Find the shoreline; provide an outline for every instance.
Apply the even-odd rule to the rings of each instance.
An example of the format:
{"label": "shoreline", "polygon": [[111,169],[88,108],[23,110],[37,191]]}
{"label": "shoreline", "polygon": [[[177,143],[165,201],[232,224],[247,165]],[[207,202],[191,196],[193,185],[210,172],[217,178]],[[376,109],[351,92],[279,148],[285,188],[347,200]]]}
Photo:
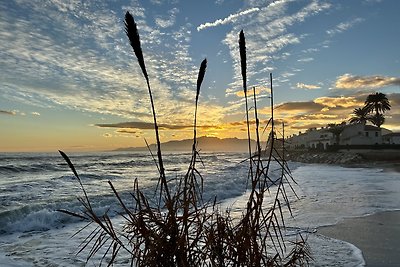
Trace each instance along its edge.
{"label": "shoreline", "polygon": [[361,250],[367,266],[370,267],[393,267],[398,265],[400,261],[400,210],[396,210],[394,211],[384,211],[361,217],[347,218],[335,225],[318,227],[317,233],[328,237],[345,241],[351,243]]}
{"label": "shoreline", "polygon": [[287,153],[286,160],[294,162],[297,162],[309,164],[322,164],[333,165],[352,168],[352,167],[359,168],[380,168],[384,171],[391,172],[400,172],[400,158],[396,159],[388,160],[376,160],[363,158],[360,154],[356,153],[332,152],[305,151],[291,151]]}

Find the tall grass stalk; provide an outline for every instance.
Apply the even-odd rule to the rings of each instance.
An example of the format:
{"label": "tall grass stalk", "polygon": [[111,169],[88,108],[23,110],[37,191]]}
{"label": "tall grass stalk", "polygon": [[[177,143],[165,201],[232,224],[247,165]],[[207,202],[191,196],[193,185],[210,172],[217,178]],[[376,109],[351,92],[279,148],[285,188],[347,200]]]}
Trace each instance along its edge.
{"label": "tall grass stalk", "polygon": [[251,138],[250,131],[249,112],[248,106],[247,91],[247,64],[246,49],[246,45],[245,38],[243,30],[242,29],[239,35],[239,47],[240,57],[241,67],[241,71],[243,86],[244,96],[245,100],[246,118],[247,131],[248,139],[249,163],[250,161],[250,176],[252,179],[253,175],[253,169],[251,161],[252,154],[251,147]]}
{"label": "tall grass stalk", "polygon": [[[170,205],[171,197],[167,183],[163,161],[162,155],[161,144],[159,136],[159,130],[157,122],[157,118],[152,95],[152,92],[146,68],[142,50],[141,45],[140,39],[136,23],[132,15],[128,12],[126,12],[125,19],[125,31],[130,41],[130,44],[133,49],[146,82],[150,99],[154,125],[157,147],[157,153],[161,183],[161,186],[165,191],[167,199],[166,203]],[[170,209],[173,207],[169,207]]]}
{"label": "tall grass stalk", "polygon": [[[60,211],[87,221],[96,227],[83,241],[78,252],[88,251],[87,261],[98,254],[102,255],[99,264],[106,262],[109,267],[118,261],[122,250],[129,255],[130,266],[301,266],[309,264],[310,254],[306,241],[302,236],[292,243],[291,250],[287,252],[287,242],[284,237],[285,226],[283,209],[287,207],[291,213],[289,197],[286,187],[295,192],[291,185],[294,181],[283,154],[273,146],[275,137],[274,133],[273,113],[271,113],[271,146],[268,152],[266,166],[261,155],[261,141],[259,135],[259,124],[256,94],[253,87],[257,142],[256,155],[251,154],[250,121],[247,97],[247,85],[245,37],[242,30],[239,36],[239,45],[243,83],[246,105],[246,118],[248,135],[251,188],[247,203],[240,217],[235,217],[228,211],[222,211],[216,197],[211,201],[203,201],[203,178],[196,166],[197,158],[197,114],[200,89],[207,69],[207,61],[203,60],[200,66],[197,81],[194,113],[192,155],[187,171],[183,177],[177,178],[173,188],[167,181],[162,159],[156,114],[149,80],[145,65],[136,24],[132,16],[127,12],[125,18],[125,29],[147,84],[150,97],[157,143],[157,154],[160,186],[155,189],[160,199],[155,205],[139,187],[138,179],[135,179],[131,195],[134,203],[133,207],[128,207],[112,183],[108,183],[122,210],[121,215],[126,222],[122,228],[115,226],[107,213],[99,215],[95,212],[85,188],[72,162],[64,152],[60,152],[80,184],[84,197],[78,198],[83,208],[82,212],[77,213],[65,210]],[[270,164],[274,159],[282,170],[278,174],[271,171]],[[265,201],[267,193],[272,198],[272,202]],[[272,91],[272,74],[270,76]],[[277,190],[270,190],[273,186]],[[271,99],[271,109],[273,104]]]}

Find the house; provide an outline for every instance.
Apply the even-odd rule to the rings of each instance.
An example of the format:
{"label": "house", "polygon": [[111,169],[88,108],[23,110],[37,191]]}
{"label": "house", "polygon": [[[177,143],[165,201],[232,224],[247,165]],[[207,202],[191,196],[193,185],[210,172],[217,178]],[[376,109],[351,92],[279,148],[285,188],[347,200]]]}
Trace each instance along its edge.
{"label": "house", "polygon": [[400,144],[400,132],[395,132],[397,133],[391,133],[385,134],[382,136],[384,145],[385,144]]}
{"label": "house", "polygon": [[299,132],[299,134],[291,136],[287,140],[287,144],[290,149],[315,149],[324,150],[330,145],[332,145],[333,134],[329,132],[323,128],[319,129],[315,128],[309,128],[305,133]]}
{"label": "house", "polygon": [[341,146],[354,145],[364,145],[389,144],[400,144],[400,133],[392,133],[389,129],[381,128],[372,125],[358,124],[350,124],[346,125],[345,123],[337,126],[339,128],[325,128],[323,127],[319,129],[315,128],[310,128],[304,133],[299,132],[299,135],[294,135],[288,138],[286,143],[289,149],[312,149],[325,150],[330,146],[336,144]]}
{"label": "house", "polygon": [[332,133],[327,131],[328,130],[321,129],[321,130],[314,132],[314,136],[312,136],[308,142],[307,146],[312,149],[325,150],[331,145],[333,144],[333,141],[334,137]]}
{"label": "house", "polygon": [[358,124],[349,124],[351,125],[346,125],[340,135],[340,141],[339,145],[368,145],[381,144],[383,143],[382,136],[382,128],[370,125]]}

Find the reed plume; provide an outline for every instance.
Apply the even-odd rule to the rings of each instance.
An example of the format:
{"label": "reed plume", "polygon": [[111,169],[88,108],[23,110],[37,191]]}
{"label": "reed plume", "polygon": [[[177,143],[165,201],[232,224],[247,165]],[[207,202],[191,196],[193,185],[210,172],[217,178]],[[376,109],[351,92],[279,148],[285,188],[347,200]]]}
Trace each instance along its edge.
{"label": "reed plume", "polygon": [[243,89],[246,96],[247,93],[247,74],[246,67],[247,69],[246,54],[246,49],[245,38],[243,30],[242,29],[239,35],[239,48],[241,63],[241,72],[243,80]]}
{"label": "reed plume", "polygon": [[137,28],[137,26],[133,17],[129,12],[126,12],[125,19],[125,31],[130,41],[130,43],[133,49],[144,76],[148,81],[148,75],[146,69],[143,55],[141,47],[140,37]]}
{"label": "reed plume", "polygon": [[[161,202],[161,191],[165,190],[167,199],[166,203],[167,205],[171,203],[171,197],[167,183],[163,161],[161,150],[161,144],[159,136],[159,130],[157,122],[157,118],[149,80],[145,65],[143,54],[141,47],[140,38],[137,28],[137,26],[132,15],[128,12],[126,12],[125,19],[125,31],[130,41],[130,43],[133,49],[146,81],[150,98],[153,117],[155,133],[156,137],[157,149],[157,154],[159,166],[161,184],[160,197]],[[173,207],[168,207],[171,209]]]}
{"label": "reed plume", "polygon": [[196,99],[195,102],[195,108],[194,127],[194,139],[196,139],[196,132],[197,114],[198,100],[200,92],[200,88],[204,78],[207,66],[207,59],[204,59],[201,64],[199,70],[197,81]]}
{"label": "reed plume", "polygon": [[[196,95],[195,104],[194,120],[193,131],[192,157],[187,176],[191,178],[192,182],[191,182],[194,189],[195,189],[197,183],[195,179],[195,172],[198,173],[195,166],[196,161],[196,157],[198,153],[196,149],[197,141],[197,119],[198,101],[201,85],[203,81],[205,74],[207,66],[207,59],[204,59],[201,64],[199,70],[197,81]],[[198,198],[196,197],[195,198],[194,205]],[[201,192],[199,195],[202,196]],[[196,196],[196,194],[192,195]],[[202,178],[201,175],[200,178]]]}
{"label": "reed plume", "polygon": [[247,128],[248,142],[249,157],[250,165],[250,175],[252,180],[253,178],[253,171],[252,162],[251,141],[250,128],[248,103],[247,94],[247,68],[246,51],[245,36],[243,31],[242,29],[239,35],[239,48],[241,64],[241,71],[243,83],[243,87],[245,99],[246,117]]}

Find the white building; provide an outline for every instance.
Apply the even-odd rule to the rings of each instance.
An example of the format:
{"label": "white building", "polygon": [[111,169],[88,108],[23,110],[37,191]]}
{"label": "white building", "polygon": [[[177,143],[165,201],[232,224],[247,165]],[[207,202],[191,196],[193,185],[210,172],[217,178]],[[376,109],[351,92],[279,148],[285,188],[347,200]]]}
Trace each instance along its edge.
{"label": "white building", "polygon": [[288,138],[286,143],[290,149],[300,149],[298,148],[311,149],[326,150],[329,146],[337,143],[339,139],[339,145],[371,145],[387,143],[394,144],[400,144],[400,133],[392,134],[390,130],[370,125],[360,124],[347,124],[349,125],[342,124],[337,127],[342,127],[343,130],[338,132],[339,136],[336,135],[329,130],[329,128],[310,128],[304,133],[299,132],[299,134]]}
{"label": "white building", "polygon": [[315,128],[310,128],[304,133],[299,132],[299,135],[294,135],[287,139],[287,143],[290,149],[301,149],[299,148],[309,149],[307,148],[324,150],[330,145],[332,145],[333,135],[332,133],[327,131],[327,129],[323,128],[319,129]]}
{"label": "white building", "polygon": [[375,126],[370,125],[358,124],[345,125],[344,129],[340,135],[340,145],[368,145],[381,144],[383,143],[382,136],[382,129]]}
{"label": "white building", "polygon": [[400,132],[396,132],[398,133],[391,133],[385,134],[382,136],[384,145],[385,144],[400,144]]}

